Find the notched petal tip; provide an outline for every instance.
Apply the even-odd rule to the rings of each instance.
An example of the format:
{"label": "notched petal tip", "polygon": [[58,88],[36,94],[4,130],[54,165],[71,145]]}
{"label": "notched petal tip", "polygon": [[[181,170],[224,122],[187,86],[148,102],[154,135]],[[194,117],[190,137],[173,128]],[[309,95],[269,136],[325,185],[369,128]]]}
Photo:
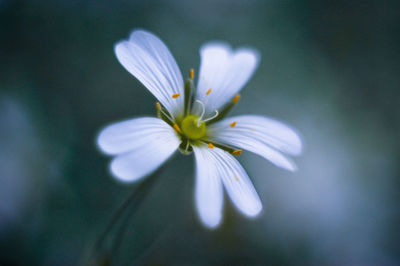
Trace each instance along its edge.
{"label": "notched petal tip", "polygon": [[134,42],[137,39],[141,39],[147,37],[159,39],[157,36],[150,32],[139,28],[140,29],[136,29],[132,30],[130,34],[129,33],[129,38],[120,40],[114,44],[114,51],[116,55],[125,45],[129,45],[130,42]]}
{"label": "notched petal tip", "polygon": [[[194,147],[197,167],[200,170],[197,175],[199,181],[215,182],[220,180],[224,186],[233,204],[240,212],[242,214],[249,217],[255,217],[262,211],[262,204],[257,192],[247,174],[238,161],[229,153],[219,148],[208,149],[207,147]],[[213,220],[220,216],[220,212],[217,213],[215,207],[216,202],[221,205],[222,201],[217,201],[210,197],[209,189],[208,188],[212,186],[203,186],[204,189],[202,194],[197,194],[208,204],[198,205],[200,217],[204,216],[202,220],[206,224]],[[200,189],[202,187],[196,185],[196,189]],[[210,211],[210,205],[213,209],[213,212]],[[197,184],[206,184],[206,182]]]}
{"label": "notched petal tip", "polygon": [[306,148],[305,142],[305,138],[304,137],[298,129],[291,127],[289,128],[292,130],[296,137],[295,144],[297,147],[297,152],[292,155],[297,156],[298,156],[302,154]]}
{"label": "notched petal tip", "polygon": [[258,217],[259,217],[260,213],[261,213],[263,208],[261,202],[256,206],[252,206],[252,207],[245,210],[240,210],[242,214],[249,218],[254,219]]}
{"label": "notched petal tip", "polygon": [[132,30],[131,29],[130,36],[132,36],[134,34],[143,34],[154,35],[154,34],[142,28],[136,28]]}
{"label": "notched petal tip", "polygon": [[117,180],[123,182],[132,182],[150,174],[162,165],[177,149],[181,141],[177,136],[175,132],[167,123],[160,119],[151,117],[143,117],[119,122],[110,125],[101,131],[97,139],[98,145],[102,151],[111,155],[116,155],[112,161],[110,167],[110,171]]}
{"label": "notched petal tip", "polygon": [[250,58],[254,61],[256,67],[255,68],[257,67],[261,59],[261,55],[260,51],[255,48],[246,46],[236,49],[235,52],[237,54],[241,54],[246,56]]}
{"label": "notched petal tip", "polygon": [[232,50],[232,48],[229,43],[222,41],[217,40],[213,40],[205,43],[200,47],[200,53],[206,52],[208,50],[212,50],[219,51],[217,50],[228,52],[226,53],[230,53]]}
{"label": "notched petal tip", "polygon": [[235,55],[246,56],[253,59],[255,65],[259,65],[258,64],[261,59],[261,55],[260,51],[253,47],[249,46],[241,46],[235,49],[228,43],[223,41],[215,40],[211,41],[209,41],[203,44],[200,48],[200,52],[201,54],[205,52],[222,53],[220,52],[225,53],[231,55]]}
{"label": "notched petal tip", "polygon": [[111,132],[114,125],[115,124],[111,124],[111,125],[106,126],[102,129],[100,131],[97,136],[96,141],[96,145],[99,150],[103,153],[107,155],[112,155],[116,154],[115,150],[114,149],[114,144],[113,146],[111,142],[110,144],[110,135],[112,135],[112,133]]}
{"label": "notched petal tip", "polygon": [[170,95],[174,95],[183,94],[183,78],[179,68],[173,56],[163,41],[157,36],[147,31],[138,29],[132,32],[128,40],[123,40],[116,43],[114,49],[117,59],[124,68],[141,82],[160,102],[169,112],[173,116],[178,116],[182,113],[183,107],[183,97],[171,98]]}
{"label": "notched petal tip", "polygon": [[133,42],[135,41],[139,41],[142,39],[156,39],[161,41],[158,36],[151,32],[140,28],[138,28],[132,30],[129,35],[129,41]]}
{"label": "notched petal tip", "polygon": [[152,174],[159,168],[161,167],[162,163],[157,166],[149,171],[145,173],[136,173],[131,169],[121,166],[121,164],[117,159],[119,158],[117,157],[112,160],[112,161],[109,166],[109,171],[113,178],[118,182],[122,184],[130,184],[147,177]]}
{"label": "notched petal tip", "polygon": [[[246,150],[250,151],[259,155],[270,161],[277,166],[293,172],[297,171],[297,167],[290,157],[284,154],[293,155],[300,155],[302,147],[302,142],[297,130],[296,130],[284,123],[274,119],[263,116],[255,115],[243,115],[241,116],[231,117],[216,123],[209,127],[210,133],[216,141],[237,147]],[[227,130],[233,122],[237,122],[234,128]]]}
{"label": "notched petal tip", "polygon": [[[227,103],[236,94],[244,87],[256,70],[260,57],[259,52],[252,48],[243,47],[234,49],[227,43],[216,41],[212,41],[203,45],[200,50],[201,60],[198,84],[197,89],[197,98],[204,101],[207,96],[207,113],[211,113],[214,109],[219,109]],[[210,95],[214,97],[209,97],[207,93],[211,87],[213,91]]]}
{"label": "notched petal tip", "polygon": [[125,40],[121,40],[114,44],[114,52],[119,62],[123,65],[124,65],[125,60],[127,60],[129,52],[129,41]]}
{"label": "notched petal tip", "polygon": [[109,171],[114,180],[118,182],[118,183],[127,184],[132,183],[142,177],[136,178],[131,178],[133,177],[128,174],[130,173],[121,173],[121,172],[118,168],[115,163],[115,160],[113,160],[109,165]]}
{"label": "notched petal tip", "polygon": [[278,151],[274,151],[276,152],[274,157],[273,159],[266,154],[264,153],[256,153],[263,157],[275,165],[291,172],[296,172],[298,168],[297,169],[297,165],[293,162],[292,158],[289,157],[285,155]]}
{"label": "notched petal tip", "polygon": [[290,168],[285,168],[288,170],[292,172],[293,172],[293,173],[298,171],[298,168],[296,164],[292,162],[292,166],[291,164]]}
{"label": "notched petal tip", "polygon": [[218,228],[221,224],[222,218],[221,220],[222,215],[222,213],[219,219],[208,219],[201,217],[199,217],[202,224],[207,228],[211,230],[214,230]]}

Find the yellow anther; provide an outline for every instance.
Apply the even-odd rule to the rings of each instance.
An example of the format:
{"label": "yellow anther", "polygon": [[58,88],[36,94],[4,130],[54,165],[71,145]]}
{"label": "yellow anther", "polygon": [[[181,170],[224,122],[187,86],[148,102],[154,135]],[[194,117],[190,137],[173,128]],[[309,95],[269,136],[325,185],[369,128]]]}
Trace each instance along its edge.
{"label": "yellow anther", "polygon": [[189,74],[190,79],[193,79],[194,77],[194,70],[195,69],[191,68]]}
{"label": "yellow anther", "polygon": [[236,176],[234,177],[236,181],[239,181],[239,177]]}
{"label": "yellow anther", "polygon": [[173,126],[173,127],[177,132],[182,133],[180,127],[175,123]]}
{"label": "yellow anther", "polygon": [[240,98],[240,94],[236,94],[233,99],[232,101],[235,105],[239,100]]}
{"label": "yellow anther", "polygon": [[242,152],[242,150],[240,149],[236,150],[235,150],[231,153],[236,156],[237,156],[241,154]]}
{"label": "yellow anther", "polygon": [[230,126],[231,127],[233,128],[233,126],[234,128],[237,123],[236,121],[235,121],[231,123]]}
{"label": "yellow anther", "polygon": [[173,94],[172,97],[172,98],[176,99],[177,98],[182,94],[179,93],[175,93],[177,94]]}
{"label": "yellow anther", "polygon": [[214,148],[214,145],[211,143],[209,143],[208,146],[210,149]]}
{"label": "yellow anther", "polygon": [[158,102],[156,102],[156,108],[157,110],[161,110],[161,108],[162,108],[160,103]]}
{"label": "yellow anther", "polygon": [[208,91],[207,89],[206,95],[209,95],[211,93],[212,89],[211,87]]}

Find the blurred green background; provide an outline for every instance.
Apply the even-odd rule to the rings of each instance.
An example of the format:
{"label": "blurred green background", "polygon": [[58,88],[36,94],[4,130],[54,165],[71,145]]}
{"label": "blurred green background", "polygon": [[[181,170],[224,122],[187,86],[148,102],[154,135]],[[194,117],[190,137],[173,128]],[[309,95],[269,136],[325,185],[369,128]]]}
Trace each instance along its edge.
{"label": "blurred green background", "polygon": [[289,123],[301,132],[305,143],[304,155],[295,159],[300,170],[295,173],[287,172],[252,154],[244,153],[239,159],[247,170],[264,204],[263,213],[255,221],[244,218],[225,200],[223,224],[216,230],[207,230],[199,223],[194,204],[194,172],[193,157],[178,154],[162,169],[144,201],[127,220],[127,230],[112,255],[112,265],[400,265],[400,192],[400,118],[399,62],[400,58],[400,1],[316,1],[236,1],[220,0],[188,1],[24,0],[0,0],[0,265],[75,265],[87,258],[94,243],[120,205],[138,185],[119,185],[108,172],[109,159],[97,150],[95,139],[101,128],[113,122],[137,116],[154,115],[154,97],[118,63],[113,51],[114,43],[127,37],[133,28],[143,28],[153,32],[166,42],[185,76],[191,67],[198,69],[199,59],[198,50],[202,43],[215,39],[228,41],[235,47],[246,45],[256,47],[261,53],[262,59],[257,72],[242,92],[242,100],[233,113],[255,113],[267,115]]}

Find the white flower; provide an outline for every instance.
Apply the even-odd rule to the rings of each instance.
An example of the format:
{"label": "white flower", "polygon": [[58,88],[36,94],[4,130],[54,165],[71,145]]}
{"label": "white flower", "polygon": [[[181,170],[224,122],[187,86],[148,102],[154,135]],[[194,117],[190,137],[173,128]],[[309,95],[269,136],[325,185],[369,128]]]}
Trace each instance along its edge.
{"label": "white flower", "polygon": [[260,199],[246,172],[234,156],[242,153],[241,149],[253,152],[265,158],[278,166],[292,171],[296,169],[295,164],[281,153],[300,155],[302,147],[301,140],[294,130],[282,123],[272,119],[255,115],[237,116],[223,119],[228,112],[239,100],[238,93],[255,71],[259,61],[259,55],[255,50],[247,48],[232,50],[228,44],[219,42],[209,42],[200,48],[201,60],[199,77],[196,91],[193,81],[194,73],[191,69],[188,80],[184,83],[179,67],[168,49],[161,40],[151,33],[141,30],[136,30],[131,34],[129,39],[118,42],[115,46],[115,52],[119,62],[147,88],[160,101],[156,103],[158,118],[148,117],[138,118],[113,124],[102,130],[98,138],[98,144],[102,151],[115,157],[111,163],[111,171],[117,179],[126,182],[135,181],[153,172],[178,149],[184,154],[194,152],[196,163],[196,177],[195,200],[201,221],[208,227],[212,228],[219,225],[222,217],[223,191],[224,186],[233,203],[245,216],[253,217],[260,213],[262,206]]}

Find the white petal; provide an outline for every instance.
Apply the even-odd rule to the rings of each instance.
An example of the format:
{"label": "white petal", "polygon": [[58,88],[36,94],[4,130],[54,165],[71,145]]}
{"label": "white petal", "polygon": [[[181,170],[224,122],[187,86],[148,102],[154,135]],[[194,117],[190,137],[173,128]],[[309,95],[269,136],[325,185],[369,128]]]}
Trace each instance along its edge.
{"label": "white petal", "polygon": [[222,216],[223,194],[222,183],[216,168],[213,165],[214,161],[212,156],[204,149],[194,147],[194,151],[196,162],[196,173],[195,196],[195,201],[200,218],[204,225],[210,228],[215,228],[220,224]]}
{"label": "white petal", "polygon": [[[124,40],[117,43],[114,49],[119,62],[147,88],[173,116],[178,116],[183,110],[183,81],[181,72],[175,60],[170,52],[163,42],[157,37],[151,33],[141,30],[135,30],[130,36],[129,40]],[[182,95],[175,99],[171,96],[178,93]]]}
{"label": "white petal", "polygon": [[98,145],[104,153],[113,155],[114,154],[124,153],[140,147],[146,143],[146,141],[151,141],[151,137],[159,138],[159,136],[166,135],[170,135],[178,139],[176,134],[172,127],[162,120],[154,117],[141,117],[112,124],[104,128],[100,133],[97,139]]}
{"label": "white petal", "polygon": [[[233,51],[229,45],[225,43],[211,42],[202,46],[200,50],[201,60],[198,85],[197,88],[197,98],[205,103],[206,103],[207,114],[214,112],[215,109],[218,109],[233,98],[247,82],[255,71],[259,61],[259,55],[256,50],[248,48],[241,48]],[[211,88],[213,90],[207,96],[206,92]]]}
{"label": "white petal", "polygon": [[[223,143],[251,151],[262,156],[278,166],[293,171],[297,169],[294,163],[279,152],[278,151],[284,152],[293,155],[300,155],[302,148],[302,144],[299,136],[296,131],[283,123],[266,117],[253,115],[245,115],[243,116],[238,116],[225,119],[210,126],[209,129],[210,138],[217,142]],[[229,126],[232,122],[237,122],[234,127]]]}
{"label": "white petal", "polygon": [[160,119],[156,118],[139,118],[113,124],[102,130],[98,138],[98,146],[106,153],[119,155],[111,162],[111,171],[119,180],[127,182],[136,180],[154,171],[166,160],[171,156],[174,151],[178,148],[180,141],[174,130],[166,123]]}
{"label": "white petal", "polygon": [[256,216],[262,210],[262,205],[258,195],[244,169],[232,155],[221,149],[215,147],[211,149],[205,146],[203,147],[194,147],[196,158],[201,156],[203,158],[197,166],[199,168],[208,168],[201,171],[207,176],[217,178],[221,178],[229,196],[235,206],[244,214],[248,216]]}

